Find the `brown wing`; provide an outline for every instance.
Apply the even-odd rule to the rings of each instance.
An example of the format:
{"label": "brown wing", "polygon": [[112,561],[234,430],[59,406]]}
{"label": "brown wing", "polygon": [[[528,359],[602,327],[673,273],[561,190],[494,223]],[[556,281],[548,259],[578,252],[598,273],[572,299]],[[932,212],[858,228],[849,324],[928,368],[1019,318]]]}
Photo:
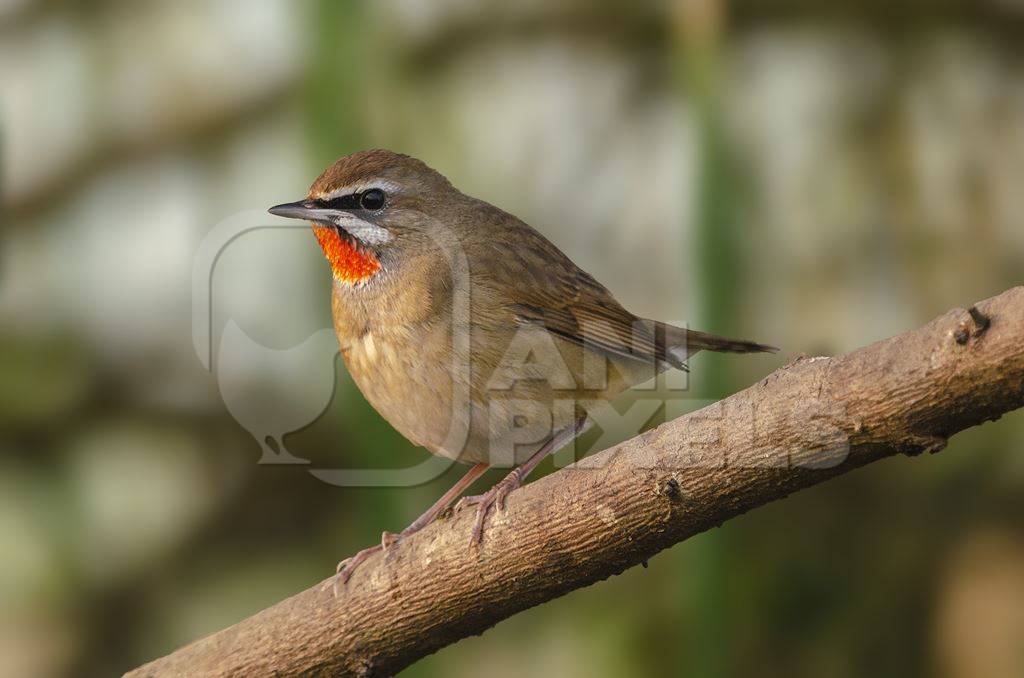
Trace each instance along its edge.
{"label": "brown wing", "polygon": [[531,228],[524,225],[515,229],[511,241],[490,243],[483,277],[499,295],[504,291],[505,303],[515,322],[541,325],[551,332],[569,341],[615,357],[651,364],[655,361],[664,362],[685,369],[685,364],[667,348],[665,325],[641,319],[624,309],[605,287],[571,261],[552,244]]}
{"label": "brown wing", "polygon": [[606,288],[577,266],[550,242],[530,227],[519,222],[511,230],[509,239],[488,243],[484,279],[492,281],[494,292],[500,296],[504,293],[505,302],[516,323],[536,324],[569,341],[609,355],[646,364],[665,363],[686,370],[686,356],[700,349],[735,352],[776,351],[774,347],[742,340],[735,340],[639,318],[622,307]]}

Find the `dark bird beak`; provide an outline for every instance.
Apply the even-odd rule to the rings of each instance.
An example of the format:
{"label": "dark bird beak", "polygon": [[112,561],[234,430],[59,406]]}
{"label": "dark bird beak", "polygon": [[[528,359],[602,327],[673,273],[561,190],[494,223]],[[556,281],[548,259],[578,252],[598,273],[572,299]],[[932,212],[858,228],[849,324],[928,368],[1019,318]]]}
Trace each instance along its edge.
{"label": "dark bird beak", "polygon": [[270,214],[287,218],[311,220],[312,221],[319,221],[324,219],[322,206],[318,205],[315,201],[307,200],[297,202],[280,204],[272,207],[268,210]]}

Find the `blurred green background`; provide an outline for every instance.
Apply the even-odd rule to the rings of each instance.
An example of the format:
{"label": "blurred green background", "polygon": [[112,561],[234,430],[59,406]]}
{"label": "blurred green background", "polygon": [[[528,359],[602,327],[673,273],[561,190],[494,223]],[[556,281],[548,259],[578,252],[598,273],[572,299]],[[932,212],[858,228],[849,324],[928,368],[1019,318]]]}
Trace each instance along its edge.
{"label": "blurred green background", "polygon": [[[298,198],[326,164],[357,149],[381,146],[422,157],[465,191],[506,208],[537,227],[637,313],[770,342],[785,348],[776,358],[693,359],[693,398],[712,399],[753,382],[798,354],[836,354],[917,326],[945,310],[996,294],[1024,280],[1024,5],[1010,0],[683,2],[394,0],[276,0],[146,1],[0,0],[0,116],[3,166],[0,247],[0,676],[98,676],[116,674],[247,616],[327,576],[338,559],[407,524],[456,479],[458,468],[424,487],[342,489],[318,481],[305,466],[260,465],[260,446],[232,417],[192,347],[192,256],[213,226],[239,212]],[[771,505],[682,544],[621,576],[534,609],[419,662],[410,676],[557,676],[1024,676],[1024,418],[1019,413],[959,436],[937,457],[890,460]],[[214,279],[214,335],[230,320],[266,346],[288,349],[329,324],[329,271],[308,231],[294,230],[241,239],[225,252]],[[412,466],[424,457],[373,413],[337,365],[338,389],[325,416],[285,439],[289,450],[318,468]],[[287,387],[255,360],[241,366],[255,400],[271,404],[288,398]]]}

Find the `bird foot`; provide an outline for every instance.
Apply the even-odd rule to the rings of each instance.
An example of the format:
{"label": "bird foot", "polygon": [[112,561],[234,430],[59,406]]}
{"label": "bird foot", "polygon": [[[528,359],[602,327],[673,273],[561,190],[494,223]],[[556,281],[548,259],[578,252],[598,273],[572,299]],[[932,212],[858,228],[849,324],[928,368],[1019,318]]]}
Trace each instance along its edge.
{"label": "bird foot", "polygon": [[522,482],[522,476],[517,469],[511,473],[484,494],[468,496],[461,499],[456,507],[456,511],[461,511],[464,507],[476,506],[476,520],[471,534],[470,547],[478,546],[482,540],[484,525],[487,516],[493,506],[497,503],[499,511],[505,509],[507,496],[512,492],[520,487]]}
{"label": "bird foot", "polygon": [[339,594],[339,582],[342,587],[347,583],[355,569],[371,556],[379,552],[385,551],[400,540],[405,533],[395,533],[384,531],[381,537],[381,543],[364,549],[352,556],[339,562],[336,568],[336,574],[327,581],[320,591],[326,590],[330,585],[336,598]]}

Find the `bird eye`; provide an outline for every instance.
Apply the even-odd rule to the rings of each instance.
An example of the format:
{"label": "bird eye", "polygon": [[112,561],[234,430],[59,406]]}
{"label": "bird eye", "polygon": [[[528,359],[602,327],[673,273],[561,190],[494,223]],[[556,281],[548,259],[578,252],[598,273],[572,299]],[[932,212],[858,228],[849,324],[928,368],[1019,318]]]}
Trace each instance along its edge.
{"label": "bird eye", "polygon": [[370,211],[375,211],[384,207],[386,198],[384,191],[377,189],[370,189],[363,193],[361,197],[360,206],[364,209]]}

